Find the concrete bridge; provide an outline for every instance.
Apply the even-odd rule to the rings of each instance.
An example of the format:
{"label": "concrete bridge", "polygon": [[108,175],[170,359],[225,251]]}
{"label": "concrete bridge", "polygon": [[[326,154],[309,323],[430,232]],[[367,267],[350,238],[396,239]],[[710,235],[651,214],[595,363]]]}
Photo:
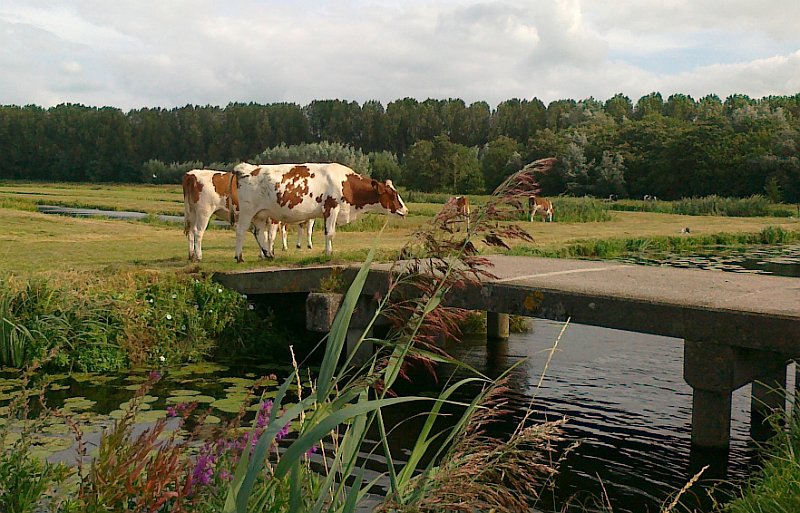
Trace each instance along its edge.
{"label": "concrete bridge", "polygon": [[[447,301],[449,305],[488,312],[487,338],[508,338],[508,314],[564,320],[591,325],[680,338],[684,340],[684,379],[693,388],[692,441],[694,453],[709,450],[727,455],[730,435],[732,391],[752,382],[751,432],[757,433],[766,415],[773,409],[785,406],[785,396],[774,390],[786,388],[787,363],[800,356],[800,280],[795,278],[619,264],[610,262],[499,256],[490,256],[496,278],[484,280],[480,286],[453,294]],[[225,286],[247,294],[272,294],[319,291],[321,280],[331,275],[334,266],[299,268],[273,268],[216,274],[215,279]],[[374,265],[364,291],[366,303],[372,294],[385,291],[388,265]],[[340,268],[343,281],[349,285],[357,270],[357,266]],[[320,315],[311,308],[310,315]]]}

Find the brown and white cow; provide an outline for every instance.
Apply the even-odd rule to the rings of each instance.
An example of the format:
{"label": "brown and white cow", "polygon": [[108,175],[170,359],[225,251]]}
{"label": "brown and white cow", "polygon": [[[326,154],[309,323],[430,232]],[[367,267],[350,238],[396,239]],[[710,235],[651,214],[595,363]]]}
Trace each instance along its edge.
{"label": "brown and white cow", "polygon": [[[232,173],[216,170],[196,169],[185,173],[182,182],[185,208],[184,213],[185,225],[184,232],[188,239],[188,259],[194,261],[202,261],[202,240],[210,220],[213,216],[230,223],[230,206],[234,207],[234,216],[238,215],[238,199],[235,184],[235,178]],[[267,231],[266,227],[270,220],[262,215],[253,219],[253,232],[258,242],[258,233]],[[300,247],[302,237],[306,230],[304,226],[298,226],[298,247]],[[281,226],[283,248],[287,250],[286,231],[286,226]],[[308,244],[310,248],[312,224],[307,226]],[[232,179],[235,186],[231,187]]]}
{"label": "brown and white cow", "polygon": [[542,221],[544,222],[548,220],[552,222],[554,210],[552,202],[545,198],[534,196],[528,197],[528,204],[530,216],[530,222],[534,222],[534,218],[538,212],[542,217]]}
{"label": "brown and white cow", "polygon": [[449,198],[445,205],[443,210],[449,215],[452,223],[457,225],[463,222],[466,226],[466,230],[469,231],[470,225],[470,207],[469,198],[465,196],[458,196]]}
{"label": "brown and white cow", "polygon": [[[323,217],[325,224],[325,253],[330,255],[337,224],[346,224],[356,219],[360,214],[371,212],[405,216],[409,211],[389,179],[384,183],[362,176],[346,166],[336,163],[279,164],[258,166],[242,162],[234,168],[238,188],[239,218],[237,223],[235,258],[241,263],[243,235],[254,216],[264,215],[272,219],[291,224]],[[267,256],[273,256],[274,227],[272,228],[268,242]]]}

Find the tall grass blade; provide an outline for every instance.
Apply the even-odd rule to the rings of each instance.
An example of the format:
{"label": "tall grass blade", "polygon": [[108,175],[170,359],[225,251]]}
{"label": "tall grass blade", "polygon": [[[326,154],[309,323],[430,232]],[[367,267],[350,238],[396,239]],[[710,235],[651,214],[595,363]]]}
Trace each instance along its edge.
{"label": "tall grass blade", "polygon": [[324,402],[331,389],[333,376],[338,366],[339,358],[346,342],[347,332],[352,315],[370,270],[370,266],[375,254],[374,245],[370,250],[356,277],[346,293],[339,310],[333,321],[329,335],[325,353],[318,378],[317,397],[318,402]]}

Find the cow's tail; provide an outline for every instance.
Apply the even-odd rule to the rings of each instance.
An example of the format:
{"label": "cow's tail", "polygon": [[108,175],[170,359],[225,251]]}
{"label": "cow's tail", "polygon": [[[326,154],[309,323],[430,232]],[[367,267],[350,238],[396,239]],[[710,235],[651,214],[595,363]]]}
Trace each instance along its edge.
{"label": "cow's tail", "polygon": [[231,174],[230,179],[228,193],[226,200],[226,205],[228,209],[229,213],[229,220],[231,227],[235,226],[236,219],[235,206],[233,199],[234,191],[238,186],[238,171],[234,170]]}
{"label": "cow's tail", "polygon": [[184,235],[188,236],[190,228],[190,221],[191,215],[190,208],[190,193],[188,189],[189,187],[188,174],[184,176],[182,182],[182,186],[184,198]]}

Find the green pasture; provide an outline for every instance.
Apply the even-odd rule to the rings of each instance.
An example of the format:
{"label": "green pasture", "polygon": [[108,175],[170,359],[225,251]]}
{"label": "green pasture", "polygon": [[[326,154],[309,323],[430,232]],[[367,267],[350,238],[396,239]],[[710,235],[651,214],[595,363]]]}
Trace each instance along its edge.
{"label": "green pasture", "polygon": [[[35,205],[42,204],[181,215],[184,206],[180,186],[7,183],[0,184],[0,273],[22,273],[79,270],[108,271],[146,269],[180,269],[186,267],[187,244],[181,224],[56,216],[35,212]],[[589,198],[555,198],[555,223],[531,222],[521,213],[518,222],[534,237],[534,243],[511,245],[515,254],[566,255],[580,256],[582,252],[565,249],[591,241],[660,238],[707,238],[716,234],[757,234],[770,225],[792,234],[800,232],[798,217],[733,217],[717,215],[696,216],[648,211],[613,211],[609,203]],[[247,235],[244,252],[245,264],[233,263],[234,232],[227,228],[209,228],[204,239],[204,260],[200,267],[205,270],[238,269],[269,265],[302,265],[326,262],[361,261],[375,241],[376,234],[386,221],[387,227],[378,245],[378,258],[391,259],[415,231],[424,227],[440,210],[447,195],[405,192],[410,213],[407,219],[368,216],[338,230],[334,243],[334,255],[330,259],[323,254],[324,241],[320,222],[315,229],[315,249],[294,249],[296,234],[289,233],[289,251],[278,250],[274,261],[259,260],[253,237]],[[487,196],[470,197],[474,211],[487,201]],[[493,248],[481,247],[482,251],[495,252]],[[683,228],[689,228],[690,234],[681,234]]]}

